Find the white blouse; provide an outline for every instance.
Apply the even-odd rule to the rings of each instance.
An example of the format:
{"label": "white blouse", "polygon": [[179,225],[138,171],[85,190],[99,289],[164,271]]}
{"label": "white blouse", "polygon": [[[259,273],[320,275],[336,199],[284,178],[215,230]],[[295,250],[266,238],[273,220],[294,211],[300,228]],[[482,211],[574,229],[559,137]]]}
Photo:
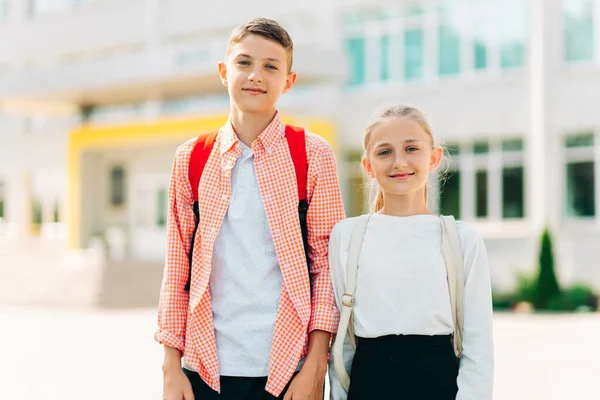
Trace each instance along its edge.
{"label": "white blouse", "polygon": [[[402,217],[375,213],[371,218],[367,227],[360,255],[354,309],[355,335],[370,338],[393,334],[442,335],[451,334],[454,329],[445,265],[441,249],[442,231],[439,217],[431,215],[418,215]],[[459,390],[457,400],[482,400],[493,399],[493,343],[491,285],[486,251],[481,235],[472,227],[461,221],[457,223],[465,264],[463,351],[457,381]],[[345,291],[346,271],[350,239],[357,218],[349,218],[338,223],[331,233],[329,249],[330,270],[338,308],[342,309],[341,298]],[[330,363],[331,399],[345,399],[345,394],[334,371],[333,354]],[[349,372],[354,352],[347,337],[344,347],[344,360]]]}

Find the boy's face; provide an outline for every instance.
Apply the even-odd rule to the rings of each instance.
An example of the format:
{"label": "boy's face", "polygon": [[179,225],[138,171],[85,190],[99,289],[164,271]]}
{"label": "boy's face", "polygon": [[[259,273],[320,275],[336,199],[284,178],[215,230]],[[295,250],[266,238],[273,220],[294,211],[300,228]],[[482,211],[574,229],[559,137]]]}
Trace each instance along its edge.
{"label": "boy's face", "polygon": [[280,44],[262,37],[249,34],[238,43],[232,45],[224,62],[219,63],[219,73],[223,84],[227,87],[233,106],[245,113],[266,113],[275,112],[277,100],[282,93],[289,92],[296,80],[296,72],[289,73],[288,57],[286,51]]}

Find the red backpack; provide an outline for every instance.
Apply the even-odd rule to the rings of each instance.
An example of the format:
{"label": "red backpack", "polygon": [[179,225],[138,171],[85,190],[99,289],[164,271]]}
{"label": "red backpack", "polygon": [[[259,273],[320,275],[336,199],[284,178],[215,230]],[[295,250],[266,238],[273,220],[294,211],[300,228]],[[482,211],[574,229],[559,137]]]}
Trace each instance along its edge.
{"label": "red backpack", "polygon": [[[308,164],[306,152],[305,130],[302,128],[285,125],[285,134],[294,166],[296,174],[299,201],[298,206],[298,213],[301,229],[302,238],[308,267],[309,265],[306,217],[308,208],[307,193],[307,182]],[[218,132],[212,132],[199,136],[191,153],[189,167],[189,179],[192,189],[194,202],[193,203],[193,209],[195,217],[195,223],[194,232],[192,236],[189,257],[189,272],[185,290],[189,291],[191,283],[192,259],[195,237],[199,222],[198,189],[203,170],[209,158],[218,134]]]}

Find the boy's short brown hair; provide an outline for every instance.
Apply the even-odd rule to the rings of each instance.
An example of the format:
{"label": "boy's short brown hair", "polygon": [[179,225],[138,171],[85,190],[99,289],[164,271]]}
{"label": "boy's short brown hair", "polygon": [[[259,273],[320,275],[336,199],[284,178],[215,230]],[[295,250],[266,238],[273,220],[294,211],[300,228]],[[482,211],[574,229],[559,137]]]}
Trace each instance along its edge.
{"label": "boy's short brown hair", "polygon": [[240,42],[248,35],[256,35],[275,42],[282,46],[286,52],[288,57],[288,72],[291,71],[293,59],[293,42],[287,31],[277,22],[273,20],[265,18],[256,18],[245,24],[239,26],[234,29],[229,40],[227,55],[231,48],[231,46]]}

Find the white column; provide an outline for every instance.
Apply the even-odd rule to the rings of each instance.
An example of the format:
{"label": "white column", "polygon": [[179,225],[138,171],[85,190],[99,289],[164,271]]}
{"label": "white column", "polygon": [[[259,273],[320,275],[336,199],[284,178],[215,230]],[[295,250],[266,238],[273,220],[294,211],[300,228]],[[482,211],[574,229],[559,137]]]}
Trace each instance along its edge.
{"label": "white column", "polygon": [[530,0],[530,19],[529,73],[530,83],[530,131],[524,143],[525,151],[527,155],[526,160],[525,186],[527,190],[525,213],[532,226],[535,233],[540,232],[546,223],[548,215],[547,196],[547,174],[546,167],[547,161],[546,136],[547,126],[548,52],[549,43],[547,37],[551,22],[548,18],[547,5],[554,0]]}
{"label": "white column", "polygon": [[162,17],[161,19],[163,5],[161,0],[146,0],[146,39],[148,50],[150,53],[156,50],[161,46],[162,40]]}

